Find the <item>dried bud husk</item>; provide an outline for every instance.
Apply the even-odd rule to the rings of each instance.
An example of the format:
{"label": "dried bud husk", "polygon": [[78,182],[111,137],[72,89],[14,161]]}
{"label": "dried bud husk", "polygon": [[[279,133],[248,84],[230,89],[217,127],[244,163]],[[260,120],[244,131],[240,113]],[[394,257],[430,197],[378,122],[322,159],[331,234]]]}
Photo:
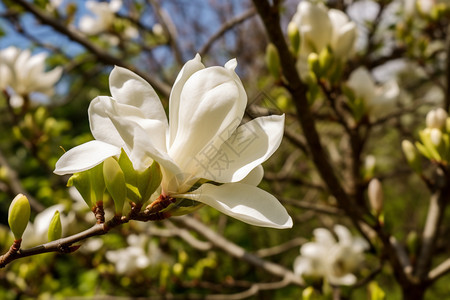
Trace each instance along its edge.
{"label": "dried bud husk", "polygon": [[382,211],[383,207],[383,197],[384,199],[383,192],[381,183],[378,179],[374,178],[369,182],[368,189],[368,196],[371,207],[377,216],[378,214],[379,216]]}
{"label": "dried bud husk", "polygon": [[60,216],[60,214],[58,210],[56,210],[50,222],[50,224],[48,230],[48,240],[51,241],[57,240],[61,238],[62,234],[62,226]]}
{"label": "dried bud husk", "polygon": [[18,194],[13,200],[9,208],[8,217],[8,221],[10,228],[14,235],[15,240],[20,240],[26,228],[30,218],[30,211],[31,211],[29,202],[26,196],[22,194]]}

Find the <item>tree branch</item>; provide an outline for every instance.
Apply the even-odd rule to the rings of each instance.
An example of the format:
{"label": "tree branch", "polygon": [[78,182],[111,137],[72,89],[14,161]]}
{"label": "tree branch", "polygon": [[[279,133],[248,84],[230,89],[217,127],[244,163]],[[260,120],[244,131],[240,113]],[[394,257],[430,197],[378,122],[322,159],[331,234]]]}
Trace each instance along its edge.
{"label": "tree branch", "polygon": [[82,34],[77,31],[65,26],[48,14],[25,0],[16,0],[14,3],[19,5],[32,14],[43,23],[50,26],[57,31],[72,40],[80,44],[97,57],[97,59],[105,64],[121,66],[134,72],[143,78],[148,82],[159,92],[166,98],[170,95],[170,87],[166,84],[158,79],[150,76],[144,72],[118,58],[111,55],[110,54],[94,44]]}
{"label": "tree branch", "polygon": [[201,47],[199,51],[198,51],[201,56],[204,56],[210,49],[215,42],[229,30],[233,28],[235,26],[241,23],[254,16],[256,12],[253,8],[252,8],[239,15],[234,18],[223,24],[219,30],[211,36],[205,44]]}
{"label": "tree branch", "polygon": [[178,217],[171,219],[175,222],[183,225],[195,231],[203,236],[216,247],[235,257],[243,260],[262,269],[271,274],[284,278],[287,282],[299,285],[303,285],[303,282],[300,277],[296,275],[290,270],[280,265],[264,260],[259,257],[248,252],[241,247],[229,241],[222,236],[218,234],[202,223],[189,216],[185,216],[181,217]]}

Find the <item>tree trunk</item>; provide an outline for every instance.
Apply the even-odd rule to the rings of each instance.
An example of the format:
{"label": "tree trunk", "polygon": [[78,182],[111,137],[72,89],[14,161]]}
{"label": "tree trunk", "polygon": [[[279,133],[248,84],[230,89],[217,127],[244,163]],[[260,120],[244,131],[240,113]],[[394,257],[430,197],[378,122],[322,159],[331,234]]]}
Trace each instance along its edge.
{"label": "tree trunk", "polygon": [[402,287],[402,290],[403,300],[422,300],[426,298],[424,298],[427,286],[425,285],[408,285],[410,286]]}

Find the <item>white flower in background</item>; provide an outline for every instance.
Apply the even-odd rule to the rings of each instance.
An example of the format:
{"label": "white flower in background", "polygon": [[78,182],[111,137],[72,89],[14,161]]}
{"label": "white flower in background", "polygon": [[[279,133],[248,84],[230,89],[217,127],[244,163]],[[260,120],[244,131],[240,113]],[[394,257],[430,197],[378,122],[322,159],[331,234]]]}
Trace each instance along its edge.
{"label": "white flower in background", "polygon": [[[74,148],[65,153],[56,164],[55,173],[60,175],[80,172],[94,167],[109,157],[118,155],[122,147],[133,163],[136,170],[143,171],[155,160],[160,165],[163,175],[161,197],[186,198],[206,204],[228,215],[253,225],[278,228],[288,228],[292,226],[292,220],[284,208],[274,196],[256,187],[262,179],[262,169],[260,165],[271,156],[280,144],[284,129],[284,115],[258,118],[240,126],[247,103],[247,97],[241,81],[234,71],[237,64],[235,59],[231,60],[223,67],[218,66],[206,68],[201,62],[201,58],[198,54],[194,59],[187,62],[177,77],[170,95],[169,112],[169,123],[158,96],[149,84],[131,71],[117,67],[110,73],[110,90],[113,97],[101,96],[94,99],[89,108],[89,115],[91,130],[96,140],[84,144]],[[200,178],[224,184],[220,185],[204,184],[194,191],[189,191]]]}
{"label": "white flower in background", "polygon": [[79,22],[79,29],[84,33],[88,35],[95,35],[109,30],[113,23],[115,18],[115,13],[119,11],[122,5],[122,0],[113,0],[109,2],[97,2],[97,1],[86,1],[86,7],[92,15],[86,15],[82,16]]}
{"label": "white flower in background", "polygon": [[369,114],[376,117],[387,113],[395,106],[395,101],[398,97],[400,93],[400,88],[395,80],[391,80],[381,85],[377,85],[368,70],[364,67],[359,67],[351,73],[347,82],[347,86],[353,90],[355,97],[363,100],[367,108]]}
{"label": "white flower in background", "polygon": [[432,110],[427,113],[426,118],[426,124],[427,128],[431,129],[435,128],[441,130],[445,127],[448,114],[445,110],[441,108],[437,108]]}
{"label": "white flower in background", "polygon": [[117,250],[110,250],[106,252],[106,259],[115,264],[115,267],[118,274],[126,274],[130,275],[142,269],[161,263],[166,260],[163,256],[163,254],[156,243],[150,242],[148,240],[148,236],[140,235],[130,235],[127,239],[129,246],[125,248]]}
{"label": "white flower in background", "polygon": [[298,27],[300,35],[300,45],[298,66],[302,75],[307,69],[307,65],[306,61],[310,53],[315,53],[319,54],[324,49],[329,46],[332,50],[336,58],[343,60],[347,59],[353,54],[356,38],[356,24],[350,20],[344,12],[336,9],[329,9],[321,3],[313,3],[309,1],[301,1],[298,6],[297,11],[293,17],[291,22]]}
{"label": "white flower in background", "polygon": [[75,214],[76,213],[72,212],[67,215],[63,214],[64,209],[64,205],[58,204],[47,208],[41,212],[37,214],[33,222],[34,223],[29,223],[26,229],[22,238],[23,242],[22,243],[23,247],[27,248],[48,242],[48,229],[52,218],[57,209],[60,213],[60,217],[62,226],[62,236],[64,236],[68,233],[66,231],[74,224],[75,220]]}
{"label": "white flower in background", "polygon": [[40,93],[49,96],[53,95],[53,88],[56,82],[60,79],[62,72],[62,67],[57,67],[45,73],[45,65],[46,53],[40,53],[32,56],[30,50],[22,50],[12,46],[0,51],[0,89],[6,89],[11,95],[11,104],[15,107],[20,107],[23,103],[23,98],[33,93]]}
{"label": "white flower in background", "polygon": [[368,248],[367,242],[363,239],[358,237],[354,238],[346,227],[339,225],[335,225],[334,230],[338,238],[337,241],[330,231],[324,228],[319,228],[314,230],[315,241],[304,244],[300,249],[300,254],[294,262],[294,272],[301,276],[319,277],[324,278],[332,285],[353,285],[356,281],[356,276],[351,273],[355,272],[364,260],[364,250]]}

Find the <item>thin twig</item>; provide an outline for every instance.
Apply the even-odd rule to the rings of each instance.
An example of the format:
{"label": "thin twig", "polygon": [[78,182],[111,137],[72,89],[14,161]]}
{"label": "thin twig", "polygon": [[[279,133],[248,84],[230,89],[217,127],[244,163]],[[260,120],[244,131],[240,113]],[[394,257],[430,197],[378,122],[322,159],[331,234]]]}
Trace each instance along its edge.
{"label": "thin twig", "polygon": [[278,264],[264,260],[257,256],[248,252],[244,249],[228,240],[215,232],[204,224],[189,216],[184,216],[171,219],[179,224],[181,224],[195,231],[204,237],[216,247],[235,257],[247,262],[260,268],[271,274],[284,278],[290,283],[300,285],[304,284],[303,283],[302,279],[290,270]]}
{"label": "thin twig", "polygon": [[215,42],[229,30],[233,28],[237,25],[241,23],[254,16],[256,12],[253,8],[251,8],[240,15],[235,17],[222,25],[217,32],[212,35],[205,44],[201,47],[199,51],[198,51],[201,56],[204,56],[210,49],[214,43]]}

